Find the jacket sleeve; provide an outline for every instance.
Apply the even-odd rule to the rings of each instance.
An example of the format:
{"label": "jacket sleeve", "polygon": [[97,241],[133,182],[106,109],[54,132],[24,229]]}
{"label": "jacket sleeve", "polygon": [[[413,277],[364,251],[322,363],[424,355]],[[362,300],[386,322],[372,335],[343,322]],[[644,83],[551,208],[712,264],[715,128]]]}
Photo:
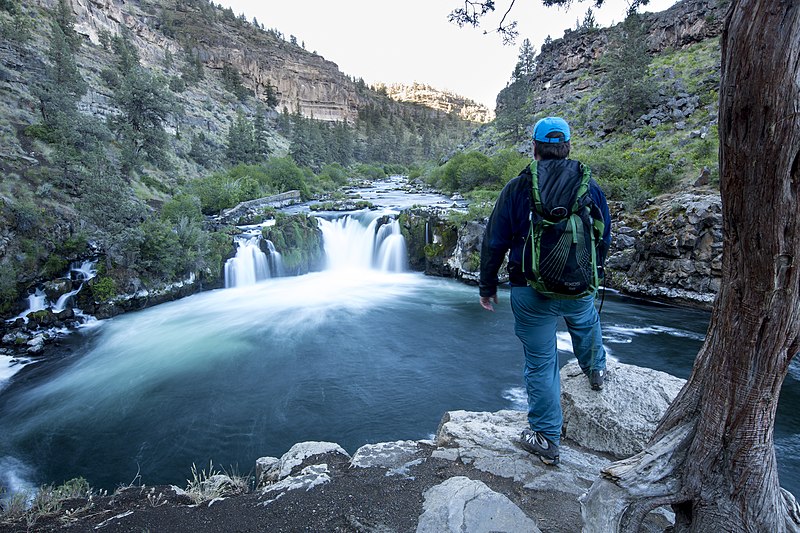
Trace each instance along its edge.
{"label": "jacket sleeve", "polygon": [[498,273],[512,242],[512,226],[511,213],[512,209],[509,189],[514,180],[511,181],[503,190],[498,198],[488,222],[484,234],[481,249],[480,273],[479,282],[480,296],[492,296],[496,294],[498,282]]}
{"label": "jacket sleeve", "polygon": [[590,183],[590,194],[595,204],[602,214],[604,222],[604,232],[602,237],[603,245],[601,248],[601,253],[600,264],[604,264],[605,257],[610,247],[611,241],[611,217],[607,201],[604,192],[596,182],[593,179]]}

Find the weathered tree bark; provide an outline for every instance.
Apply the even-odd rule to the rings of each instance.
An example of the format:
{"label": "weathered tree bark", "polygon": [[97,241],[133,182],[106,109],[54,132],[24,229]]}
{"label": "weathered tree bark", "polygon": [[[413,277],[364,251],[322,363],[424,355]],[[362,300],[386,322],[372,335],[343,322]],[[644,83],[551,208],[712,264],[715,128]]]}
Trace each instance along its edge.
{"label": "weathered tree bark", "polygon": [[585,531],[637,531],[645,515],[656,506],[671,505],[676,513],[676,531],[800,531],[800,512],[792,495],[780,489],[773,443],[773,428],[780,389],[793,356],[800,350],[800,2],[796,0],[733,0],[722,37],[722,68],[719,120],[721,188],[725,240],[721,290],[716,301],[706,341],[698,355],[689,380],[660,423],[645,452],[608,466],[583,501]]}

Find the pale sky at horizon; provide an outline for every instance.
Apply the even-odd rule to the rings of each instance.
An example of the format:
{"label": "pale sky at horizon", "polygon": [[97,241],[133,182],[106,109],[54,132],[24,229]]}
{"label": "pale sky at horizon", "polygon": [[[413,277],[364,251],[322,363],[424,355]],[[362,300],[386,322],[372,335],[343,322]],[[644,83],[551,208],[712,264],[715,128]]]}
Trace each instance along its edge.
{"label": "pale sky at horizon", "polygon": [[[248,21],[255,18],[268,29],[273,28],[283,33],[286,39],[293,35],[310,50],[337,64],[343,73],[365,80],[368,84],[420,82],[467,97],[494,109],[496,95],[510,80],[523,39],[529,38],[537,53],[548,34],[554,39],[562,37],[565,29],[574,29],[577,21],[582,21],[592,2],[574,2],[569,10],[543,6],[540,0],[518,0],[508,18],[518,20],[516,44],[504,46],[496,33],[484,34],[484,30],[496,27],[507,4],[498,2],[496,12],[487,16],[482,28],[460,27],[447,21],[448,13],[464,4],[459,0],[405,0],[398,2],[375,0],[216,0],[226,7],[230,6],[237,16],[244,13]],[[603,8],[592,10],[599,25],[605,26],[622,21],[628,4],[625,0],[605,0]],[[651,0],[650,4],[640,11],[662,12],[677,0]]]}

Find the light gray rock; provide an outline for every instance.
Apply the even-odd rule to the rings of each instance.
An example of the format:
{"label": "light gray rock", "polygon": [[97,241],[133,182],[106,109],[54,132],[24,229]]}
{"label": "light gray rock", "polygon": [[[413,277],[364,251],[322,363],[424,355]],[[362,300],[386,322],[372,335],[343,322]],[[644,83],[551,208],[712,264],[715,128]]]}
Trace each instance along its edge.
{"label": "light gray rock", "polygon": [[356,451],[351,460],[350,464],[355,467],[367,468],[372,467],[387,468],[386,476],[397,475],[408,477],[408,469],[413,465],[418,464],[424,460],[420,455],[422,451],[419,442],[407,440],[364,445]]}
{"label": "light gray rock", "polygon": [[588,381],[578,365],[577,360],[573,360],[561,369],[562,403],[565,437],[589,449],[608,453],[620,458],[636,454],[643,449],[668,406],[684,385],[685,380],[655,370],[614,362],[608,365],[604,389],[600,392],[591,390]]}
{"label": "light gray rock", "polygon": [[493,413],[481,412],[452,411],[445,414],[437,433],[436,444],[441,448],[432,455],[439,458],[461,461],[483,471],[522,483],[527,488],[544,488],[562,491],[577,496],[584,492],[591,484],[600,471],[609,461],[595,454],[581,451],[562,442],[560,450],[561,465],[557,467],[546,466],[536,457],[521,449],[518,445],[520,432],[528,426],[525,412],[505,410]]}
{"label": "light gray rock", "polygon": [[285,477],[276,483],[266,486],[261,490],[261,494],[270,498],[260,503],[260,505],[266,505],[275,501],[288,491],[295,490],[303,490],[307,491],[317,486],[331,482],[327,463],[308,466],[302,469],[297,475]]}
{"label": "light gray rock", "polygon": [[341,455],[349,460],[350,456],[341,446],[335,443],[314,441],[309,441],[295,444],[281,458],[278,479],[283,479],[292,474],[292,471],[303,464],[307,458],[317,455]]}
{"label": "light gray rock", "polygon": [[271,483],[277,481],[280,473],[280,459],[273,457],[261,457],[256,460],[255,476],[256,478],[256,486],[259,487],[267,483]]}
{"label": "light gray rock", "polygon": [[423,513],[418,522],[417,533],[466,532],[472,533],[501,532],[540,533],[537,523],[528,516],[504,495],[494,492],[482,482],[459,476],[448,479],[444,482],[429,489],[424,495]]}

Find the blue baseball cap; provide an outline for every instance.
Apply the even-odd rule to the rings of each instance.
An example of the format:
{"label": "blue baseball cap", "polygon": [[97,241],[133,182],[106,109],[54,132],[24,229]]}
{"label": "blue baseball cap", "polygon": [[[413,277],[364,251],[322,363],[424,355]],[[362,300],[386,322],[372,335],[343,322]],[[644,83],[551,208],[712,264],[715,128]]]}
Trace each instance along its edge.
{"label": "blue baseball cap", "polygon": [[563,118],[557,117],[547,117],[535,122],[533,137],[536,142],[547,143],[557,143],[568,142],[570,139],[570,129],[568,124]]}

